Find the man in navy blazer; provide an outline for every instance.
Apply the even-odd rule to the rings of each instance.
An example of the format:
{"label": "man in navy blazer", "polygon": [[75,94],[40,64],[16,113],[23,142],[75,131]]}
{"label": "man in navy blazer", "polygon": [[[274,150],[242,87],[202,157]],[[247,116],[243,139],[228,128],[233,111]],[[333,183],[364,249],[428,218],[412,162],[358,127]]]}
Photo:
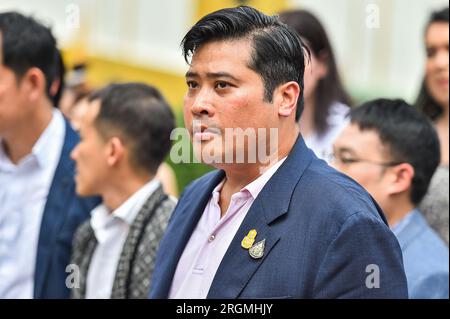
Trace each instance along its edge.
{"label": "man in navy blazer", "polygon": [[[34,298],[68,298],[70,293],[67,284],[71,274],[76,275],[76,270],[68,268],[72,247],[73,237],[77,227],[90,217],[90,211],[100,202],[100,198],[89,197],[83,198],[76,195],[74,178],[75,172],[75,166],[74,161],[70,159],[70,153],[79,141],[79,136],[72,128],[67,120],[65,120],[66,133],[62,151],[47,199],[40,228],[34,280]],[[74,277],[74,284],[78,280]]]}
{"label": "man in navy blazer", "polygon": [[70,158],[70,153],[80,139],[76,133],[58,110],[54,108],[51,101],[57,88],[59,67],[58,53],[55,40],[50,30],[32,19],[13,12],[0,13],[0,89],[0,298],[66,298],[70,295],[68,285],[76,284],[76,269],[67,268],[70,258],[73,236],[77,227],[89,217],[90,210],[98,203],[98,199],[89,198],[83,199],[76,196],[74,182],[75,164]]}
{"label": "man in navy blazer", "polygon": [[407,298],[407,287],[399,244],[389,229],[381,210],[366,191],[352,180],[331,168],[306,147],[297,125],[303,106],[304,46],[299,37],[276,18],[267,16],[252,8],[242,7],[220,10],[204,17],[187,33],[182,43],[184,54],[190,66],[186,76],[188,88],[184,105],[185,123],[192,137],[196,156],[219,169],[193,182],[182,194],[160,246],[150,292],[149,298]]}

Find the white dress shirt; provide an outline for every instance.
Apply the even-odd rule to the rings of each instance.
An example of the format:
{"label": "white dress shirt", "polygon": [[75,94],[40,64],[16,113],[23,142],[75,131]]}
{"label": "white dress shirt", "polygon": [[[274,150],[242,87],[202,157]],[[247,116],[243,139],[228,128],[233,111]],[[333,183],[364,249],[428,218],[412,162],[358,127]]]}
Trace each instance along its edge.
{"label": "white dress shirt", "polygon": [[16,165],[12,163],[6,154],[0,139],[0,298],[33,298],[34,278],[38,242],[43,212],[53,178],[60,158],[65,136],[65,123],[60,110],[54,109],[51,121],[34,145],[30,154],[25,157]]}
{"label": "white dress shirt", "polygon": [[157,188],[161,184],[155,178],[143,186],[112,213],[102,203],[91,212],[91,218],[90,223],[98,243],[91,260],[87,276],[86,291],[86,299],[105,299],[110,298],[119,259],[131,225],[146,201]]}

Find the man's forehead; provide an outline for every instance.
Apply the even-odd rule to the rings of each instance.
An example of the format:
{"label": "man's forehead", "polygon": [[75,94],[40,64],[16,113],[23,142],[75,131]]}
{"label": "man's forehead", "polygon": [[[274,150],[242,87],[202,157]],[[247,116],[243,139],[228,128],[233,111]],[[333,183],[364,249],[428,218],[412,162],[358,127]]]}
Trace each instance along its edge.
{"label": "man's forehead", "polygon": [[375,152],[380,153],[384,155],[386,151],[385,146],[382,142],[380,138],[379,132],[374,129],[363,129],[357,124],[351,123],[344,129],[341,135],[338,139],[339,143],[343,145],[347,148],[351,149],[355,151],[368,153],[369,152]]}
{"label": "man's forehead", "polygon": [[196,48],[193,54],[193,58],[199,52],[203,50],[212,50],[213,52],[222,49],[222,50],[229,49],[235,49],[240,51],[244,48],[251,49],[253,41],[250,38],[242,37],[240,38],[222,39],[218,40],[208,41],[202,44]]}
{"label": "man's forehead", "polygon": [[87,108],[88,108],[86,113],[90,114],[93,118],[96,118],[100,112],[101,104],[102,103],[100,99],[96,99],[91,101],[87,100]]}
{"label": "man's forehead", "polygon": [[99,99],[98,99],[91,101],[88,100],[84,101],[85,105],[81,105],[77,107],[85,107],[86,109],[83,115],[82,116],[82,120],[83,124],[88,125],[92,125],[100,112],[101,102]]}
{"label": "man's forehead", "polygon": [[247,39],[232,39],[230,40],[225,40],[209,42],[204,44],[197,48],[193,54],[190,65],[190,70],[194,70],[204,65],[204,62],[212,63],[213,65],[217,62],[223,63],[230,60],[230,64],[234,64],[239,61],[241,61],[248,65],[251,58],[252,50],[251,41]]}

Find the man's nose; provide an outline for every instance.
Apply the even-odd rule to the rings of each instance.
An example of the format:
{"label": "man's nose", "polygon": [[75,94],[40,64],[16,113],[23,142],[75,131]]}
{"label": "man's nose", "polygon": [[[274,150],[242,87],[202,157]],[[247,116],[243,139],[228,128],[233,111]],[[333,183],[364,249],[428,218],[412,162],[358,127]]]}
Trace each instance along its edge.
{"label": "man's nose", "polygon": [[440,68],[440,69],[444,69],[444,68],[448,69],[449,63],[449,54],[448,50],[439,50],[437,54],[436,55],[435,60],[436,66]]}
{"label": "man's nose", "polygon": [[191,111],[194,115],[199,116],[205,115],[209,117],[213,116],[215,111],[213,104],[213,99],[210,92],[209,91],[205,89],[197,94],[197,95],[191,106]]}

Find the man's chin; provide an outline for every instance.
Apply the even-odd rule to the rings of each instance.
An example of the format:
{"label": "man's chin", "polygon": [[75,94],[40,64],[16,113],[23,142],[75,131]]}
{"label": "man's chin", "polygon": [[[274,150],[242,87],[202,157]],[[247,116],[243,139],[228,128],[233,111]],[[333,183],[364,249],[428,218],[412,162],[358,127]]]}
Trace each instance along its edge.
{"label": "man's chin", "polygon": [[217,163],[218,164],[223,164],[224,162],[223,157],[224,159],[223,150],[219,148],[214,149],[212,144],[210,148],[203,147],[206,145],[202,145],[202,147],[195,147],[194,145],[194,155],[198,162],[209,165],[215,167]]}
{"label": "man's chin", "polygon": [[84,197],[93,196],[97,195],[96,194],[85,187],[79,186],[77,184],[76,191],[77,195]]}

